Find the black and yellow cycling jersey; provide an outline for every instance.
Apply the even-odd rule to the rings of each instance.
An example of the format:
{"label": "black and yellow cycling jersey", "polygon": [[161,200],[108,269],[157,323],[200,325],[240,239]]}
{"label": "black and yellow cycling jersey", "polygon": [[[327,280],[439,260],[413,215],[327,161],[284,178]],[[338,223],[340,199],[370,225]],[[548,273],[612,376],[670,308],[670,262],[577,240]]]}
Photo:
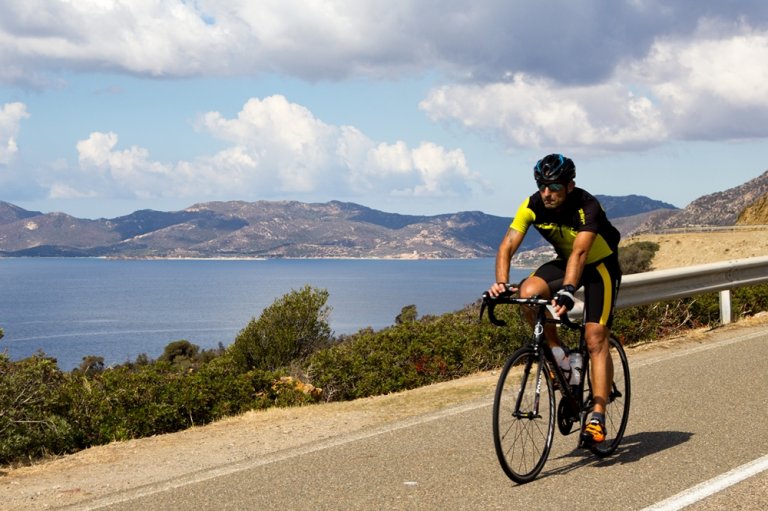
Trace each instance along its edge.
{"label": "black and yellow cycling jersey", "polygon": [[587,256],[586,264],[593,264],[617,253],[621,234],[610,222],[597,199],[583,189],[575,188],[567,196],[562,206],[557,209],[546,209],[542,199],[538,192],[525,199],[518,209],[510,228],[525,234],[531,225],[553,246],[559,258],[567,260],[571,253],[576,235],[582,231],[594,232],[597,236]]}

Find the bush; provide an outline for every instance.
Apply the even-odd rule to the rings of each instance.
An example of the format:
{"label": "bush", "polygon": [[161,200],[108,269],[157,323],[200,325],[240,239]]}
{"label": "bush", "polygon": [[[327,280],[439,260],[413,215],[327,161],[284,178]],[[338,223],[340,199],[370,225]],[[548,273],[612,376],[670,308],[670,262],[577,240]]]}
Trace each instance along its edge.
{"label": "bush", "polygon": [[453,378],[496,367],[530,335],[519,317],[510,317],[500,310],[500,315],[510,320],[507,328],[498,328],[485,321],[478,322],[479,307],[471,306],[461,311],[436,317],[432,316],[399,324],[377,332],[367,329],[346,338],[331,347],[318,351],[307,360],[306,371],[310,382],[323,389],[325,400],[345,400],[399,391]]}
{"label": "bush", "polygon": [[163,353],[158,360],[167,362],[173,364],[181,364],[189,362],[194,362],[197,358],[199,354],[199,346],[193,344],[186,340],[178,340],[170,343],[165,347]]}
{"label": "bush", "polygon": [[56,361],[41,354],[15,362],[10,361],[6,354],[0,354],[0,463],[23,460],[30,460],[51,453],[73,452],[76,448],[72,428],[66,417],[67,413],[66,408],[60,398],[60,388],[64,381],[64,376],[57,366]]}
{"label": "bush", "polygon": [[329,292],[306,286],[298,291],[293,291],[277,300],[265,310],[259,318],[253,320],[239,333],[230,349],[233,360],[239,371],[244,372],[253,369],[276,370],[302,360],[318,349],[329,345],[331,338],[331,329],[327,321],[331,309],[326,304]]}
{"label": "bush", "polygon": [[[654,303],[616,311],[612,332],[628,344],[662,338],[680,334],[688,329],[720,325],[719,293],[707,293],[693,297]],[[732,311],[731,320],[756,314],[758,312],[768,310],[768,284],[737,288],[731,293]]]}
{"label": "bush", "polygon": [[637,242],[624,246],[619,249],[619,260],[622,271],[625,275],[650,271],[653,258],[660,247],[657,243],[646,241],[643,242]]}
{"label": "bush", "polygon": [[768,310],[768,284],[738,288],[732,292],[732,307],[733,313],[741,317],[753,315],[758,312]]}
{"label": "bush", "polygon": [[82,373],[88,376],[92,376],[103,371],[105,367],[104,364],[104,357],[89,355],[82,358],[81,364],[74,371]]}
{"label": "bush", "polygon": [[401,309],[401,313],[395,317],[395,324],[399,325],[404,323],[408,323],[416,321],[418,317],[417,309],[416,305],[411,304],[406,306]]}

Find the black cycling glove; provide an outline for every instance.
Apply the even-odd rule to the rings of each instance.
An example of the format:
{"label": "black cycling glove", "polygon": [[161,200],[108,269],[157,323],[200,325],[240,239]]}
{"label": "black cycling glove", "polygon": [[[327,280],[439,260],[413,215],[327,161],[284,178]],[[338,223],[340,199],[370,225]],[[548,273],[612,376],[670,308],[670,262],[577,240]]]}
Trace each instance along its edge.
{"label": "black cycling glove", "polygon": [[574,294],[576,290],[573,285],[566,285],[556,293],[555,298],[555,304],[558,306],[565,306],[568,311],[574,308],[575,302]]}

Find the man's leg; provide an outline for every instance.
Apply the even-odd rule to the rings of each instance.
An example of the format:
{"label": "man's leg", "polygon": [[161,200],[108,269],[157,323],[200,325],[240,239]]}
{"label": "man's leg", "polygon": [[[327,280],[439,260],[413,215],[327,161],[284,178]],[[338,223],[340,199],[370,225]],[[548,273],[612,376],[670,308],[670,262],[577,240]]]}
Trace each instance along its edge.
{"label": "man's leg", "polygon": [[[613,365],[609,349],[609,339],[610,331],[607,326],[592,322],[588,322],[585,326],[585,336],[590,359],[590,374],[594,404],[594,413],[603,418],[602,422],[604,423],[604,416],[608,398],[613,380]],[[593,440],[599,442],[604,439],[604,431],[600,433],[588,425],[585,431],[586,436],[591,436]]]}
{"label": "man's leg", "polygon": [[[546,299],[551,299],[551,293],[547,281],[540,277],[534,275],[524,280],[520,287],[520,296],[524,298],[535,296]],[[560,346],[560,342],[558,337],[556,328],[554,324],[546,324],[544,333],[550,347]],[[525,306],[524,311],[527,320],[532,326],[535,322],[535,311]]]}

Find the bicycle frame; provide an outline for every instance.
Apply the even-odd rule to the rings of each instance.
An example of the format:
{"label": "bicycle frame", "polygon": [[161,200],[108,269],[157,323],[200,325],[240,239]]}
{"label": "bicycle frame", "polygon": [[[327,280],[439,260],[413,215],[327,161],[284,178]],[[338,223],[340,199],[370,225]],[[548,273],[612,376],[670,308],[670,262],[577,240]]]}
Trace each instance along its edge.
{"label": "bicycle frame", "polygon": [[563,370],[556,361],[544,334],[544,328],[547,323],[561,325],[579,332],[579,344],[577,350],[583,354],[582,375],[587,374],[589,360],[586,351],[583,325],[571,321],[567,318],[555,318],[547,316],[546,300],[541,303],[538,298],[536,304],[537,312],[534,327],[534,336],[532,342],[535,354],[539,356],[543,355],[551,372],[555,375],[560,392],[572,410],[579,410],[582,414],[582,419],[592,409],[586,407],[582,400],[585,378],[581,378],[579,385],[571,386]]}

